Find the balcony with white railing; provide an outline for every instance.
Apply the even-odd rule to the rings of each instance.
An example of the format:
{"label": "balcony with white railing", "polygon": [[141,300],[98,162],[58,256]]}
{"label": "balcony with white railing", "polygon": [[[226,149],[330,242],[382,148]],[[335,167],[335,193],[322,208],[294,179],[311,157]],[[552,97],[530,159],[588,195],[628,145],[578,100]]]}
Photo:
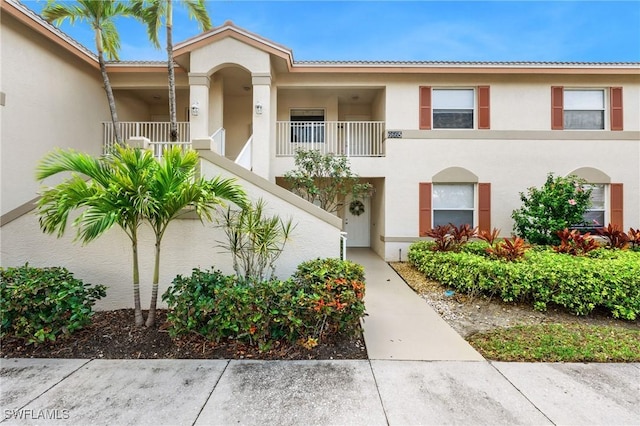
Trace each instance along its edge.
{"label": "balcony with white railing", "polygon": [[381,157],[385,155],[383,143],[384,139],[385,122],[379,121],[277,121],[276,126],[276,156],[283,157],[294,156],[296,151],[300,149],[307,150],[318,150],[324,154],[330,154],[343,155],[349,157]]}
{"label": "balcony with white railing", "polygon": [[[188,147],[191,143],[189,122],[177,122],[178,138],[176,142],[170,142],[170,122],[118,122],[121,136],[124,142],[134,137],[144,137],[148,139],[156,154],[160,155],[163,149],[169,146],[177,144],[184,147]],[[103,152],[106,153],[112,149],[115,143],[115,136],[112,122],[102,122],[103,134]]]}

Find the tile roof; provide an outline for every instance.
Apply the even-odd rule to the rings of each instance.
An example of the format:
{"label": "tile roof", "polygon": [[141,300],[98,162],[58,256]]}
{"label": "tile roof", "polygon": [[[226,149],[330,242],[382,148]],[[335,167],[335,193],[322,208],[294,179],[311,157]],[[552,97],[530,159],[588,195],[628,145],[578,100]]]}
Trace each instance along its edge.
{"label": "tile roof", "polygon": [[441,66],[516,66],[538,66],[542,67],[549,66],[616,66],[640,67],[640,63],[636,62],[589,62],[535,61],[390,61],[386,60],[380,61],[363,60],[347,61],[341,61],[327,60],[323,61],[317,60],[303,60],[294,62],[295,65],[334,66],[432,66],[436,67]]}

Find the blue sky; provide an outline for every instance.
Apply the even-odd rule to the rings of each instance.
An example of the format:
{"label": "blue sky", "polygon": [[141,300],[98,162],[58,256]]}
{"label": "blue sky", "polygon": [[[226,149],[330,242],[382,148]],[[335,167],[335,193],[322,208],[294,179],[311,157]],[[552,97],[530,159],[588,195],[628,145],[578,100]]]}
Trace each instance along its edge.
{"label": "blue sky", "polygon": [[[640,62],[640,0],[622,1],[389,1],[257,1],[218,0],[206,2],[214,26],[230,20],[239,26],[293,50],[294,60],[373,60],[518,61],[607,61]],[[143,26],[129,18],[118,22],[122,39],[121,60],[164,60],[165,51],[155,49],[148,43]],[[190,20],[183,9],[178,7],[174,17],[174,41],[178,42],[200,33],[195,22]],[[85,24],[77,22],[74,27],[66,25],[61,29],[90,48],[94,47],[90,28]],[[26,5],[37,12],[46,4],[45,0],[22,0]]]}

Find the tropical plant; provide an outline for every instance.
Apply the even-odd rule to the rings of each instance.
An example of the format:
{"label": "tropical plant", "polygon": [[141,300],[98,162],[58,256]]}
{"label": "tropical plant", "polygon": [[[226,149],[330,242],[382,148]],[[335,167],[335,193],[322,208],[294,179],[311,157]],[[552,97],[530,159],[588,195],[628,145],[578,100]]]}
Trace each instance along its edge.
{"label": "tropical plant", "polygon": [[112,156],[99,158],[72,150],[56,150],[45,156],[38,166],[36,174],[40,181],[59,173],[72,172],[72,176],[56,186],[45,190],[38,204],[38,211],[40,226],[43,231],[50,234],[56,233],[59,238],[64,234],[70,213],[75,210],[81,210],[80,214],[72,224],[77,227],[77,238],[84,243],[92,241],[100,236],[114,225],[119,225],[131,241],[133,259],[133,281],[135,324],[140,326],[144,323],[140,300],[138,250],[138,230],[144,220],[144,215],[148,210],[148,204],[146,175],[156,162],[151,152],[117,146]]}
{"label": "tropical plant", "polygon": [[477,235],[477,228],[473,228],[468,224],[462,224],[459,226],[450,223],[446,225],[439,225],[432,229],[426,232],[426,236],[433,238],[435,245],[432,246],[434,251],[444,251],[459,250],[462,245],[466,244],[469,240]]}
{"label": "tropical plant", "polygon": [[131,240],[133,255],[133,276],[135,323],[141,326],[144,322],[140,305],[138,252],[138,228],[147,220],[155,233],[156,253],[154,265],[154,279],[150,309],[147,326],[154,323],[160,260],[160,243],[168,225],[184,207],[191,206],[199,217],[210,220],[212,209],[226,199],[243,206],[245,202],[244,192],[230,180],[217,178],[212,180],[194,178],[198,155],[192,151],[183,153],[178,146],[165,151],[165,157],[160,162],[154,158],[151,152],[135,148],[117,146],[112,155],[97,158],[71,150],[57,150],[47,155],[38,166],[37,177],[41,180],[62,172],[72,172],[72,176],[59,184],[44,191],[38,205],[40,225],[44,232],[64,234],[69,214],[76,209],[81,212],[72,224],[77,227],[77,239],[87,243],[99,237],[114,225],[119,225]]}
{"label": "tropical plant", "polygon": [[294,159],[296,169],[285,173],[285,180],[290,186],[292,192],[312,203],[316,203],[324,210],[332,213],[336,213],[348,195],[355,200],[370,195],[372,191],[372,185],[368,183],[361,183],[357,175],[351,171],[348,158],[329,154],[323,154],[318,150],[297,150]]}
{"label": "tropical plant", "polygon": [[216,206],[222,205],[224,200],[228,200],[243,208],[247,205],[244,191],[235,183],[234,179],[223,179],[219,177],[209,180],[203,177],[195,178],[199,157],[196,151],[190,150],[184,152],[180,146],[174,146],[165,150],[159,163],[155,169],[149,184],[150,207],[145,215],[153,230],[155,238],[155,256],[152,293],[150,307],[146,325],[150,326],[154,325],[158,291],[161,243],[168,226],[184,209],[189,208],[197,214],[200,219],[212,220],[212,213]]}
{"label": "tropical plant", "polygon": [[616,224],[610,224],[604,228],[598,228],[596,232],[607,240],[607,247],[614,249],[626,249],[629,242],[629,236],[634,236],[630,229],[630,235],[627,235],[622,229],[621,227]]}
{"label": "tropical plant", "polygon": [[[266,203],[261,199],[254,204],[250,205],[239,211],[228,208],[221,221],[221,226],[227,237],[227,242],[220,242],[220,246],[231,253],[233,257],[233,265],[237,276],[248,281],[261,281],[275,279],[275,263],[283,251],[286,243],[295,227],[290,219],[284,220],[277,215],[269,217],[265,213]],[[271,272],[267,278],[267,271]]]}
{"label": "tropical plant", "polygon": [[42,16],[49,22],[60,26],[67,18],[72,25],[77,21],[87,22],[94,32],[98,60],[110,111],[116,142],[121,145],[123,142],[119,127],[114,95],[106,69],[104,58],[105,54],[110,60],[118,60],[118,51],[120,47],[120,37],[115,25],[115,19],[122,16],[129,16],[136,13],[123,3],[112,0],[78,0],[73,3],[50,0],[42,11]]}
{"label": "tropical plant", "polygon": [[[132,8],[136,17],[140,19],[146,26],[149,39],[157,48],[160,48],[159,35],[160,28],[164,25],[166,33],[166,44],[168,71],[169,99],[170,134],[170,142],[176,142],[178,137],[177,126],[177,113],[175,87],[175,66],[173,54],[173,0],[132,0]],[[181,0],[179,3],[183,5],[187,10],[190,18],[195,19],[200,29],[204,31],[211,29],[211,23],[204,0]]]}
{"label": "tropical plant", "polygon": [[510,238],[503,238],[503,240],[496,243],[485,249],[486,253],[493,257],[511,262],[519,260],[523,258],[526,251],[530,246],[525,240],[516,236]]}
{"label": "tropical plant", "polygon": [[636,250],[640,248],[640,228],[636,229],[632,228],[629,228],[629,230],[627,234],[629,242],[630,246],[631,245],[632,249]]}
{"label": "tropical plant", "polygon": [[595,239],[591,237],[590,233],[581,234],[578,230],[569,230],[566,228],[562,231],[558,231],[557,234],[561,241],[559,246],[552,246],[553,250],[559,253],[564,253],[576,256],[583,255],[593,250],[597,250],[600,246]]}
{"label": "tropical plant", "polygon": [[493,246],[495,241],[498,239],[500,233],[500,229],[494,227],[491,231],[484,230],[480,230],[477,236],[480,239],[487,242],[489,245]]}
{"label": "tropical plant", "polygon": [[560,240],[556,233],[566,228],[571,228],[585,224],[584,215],[590,204],[591,188],[585,187],[586,181],[573,175],[566,177],[555,177],[553,173],[549,173],[545,183],[541,189],[530,187],[527,194],[520,193],[520,198],[523,204],[521,208],[513,211],[512,216],[514,220],[514,231],[519,236],[534,244],[558,244]]}

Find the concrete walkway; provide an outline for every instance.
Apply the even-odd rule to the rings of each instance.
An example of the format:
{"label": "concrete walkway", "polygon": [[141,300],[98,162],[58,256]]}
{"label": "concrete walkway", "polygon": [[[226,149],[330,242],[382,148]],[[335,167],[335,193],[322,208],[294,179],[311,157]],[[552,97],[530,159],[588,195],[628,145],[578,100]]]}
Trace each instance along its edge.
{"label": "concrete walkway", "polygon": [[500,425],[505,424],[640,425],[640,364],[545,364],[488,362],[467,345],[427,304],[410,290],[387,264],[368,250],[350,250],[349,258],[365,266],[367,281],[366,307],[369,315],[364,321],[364,335],[371,360],[330,361],[151,360],[0,359],[0,425],[236,425],[408,425],[427,424]]}
{"label": "concrete walkway", "polygon": [[1,392],[0,399],[1,425],[232,425],[411,425],[424,424],[503,425],[507,424],[640,425],[640,364],[538,364],[453,361],[263,361],[193,360],[102,360],[2,359],[0,363]]}
{"label": "concrete walkway", "polygon": [[364,266],[366,282],[365,304],[367,315],[363,321],[364,337],[369,358],[373,360],[437,360],[460,361],[481,361],[485,359],[474,349],[431,308],[428,304],[409,287],[387,263],[368,248],[358,249],[349,248],[347,252],[349,259]]}

